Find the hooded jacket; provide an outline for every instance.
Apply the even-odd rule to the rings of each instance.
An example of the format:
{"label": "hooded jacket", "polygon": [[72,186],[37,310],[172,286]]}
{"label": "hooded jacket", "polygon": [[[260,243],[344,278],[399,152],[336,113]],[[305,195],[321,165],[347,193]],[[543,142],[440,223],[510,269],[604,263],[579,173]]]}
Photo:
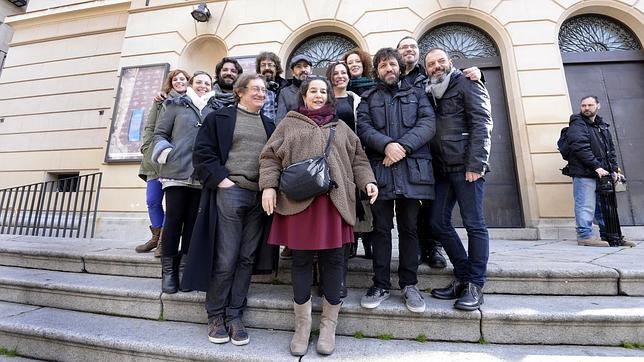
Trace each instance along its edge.
{"label": "hooded jacket", "polygon": [[571,151],[568,161],[568,168],[567,175],[574,177],[599,178],[595,170],[600,167],[610,172],[616,172],[618,167],[614,144],[611,135],[608,124],[603,121],[602,117],[596,116],[594,122],[580,113],[571,115],[569,123],[569,128],[567,132],[567,136]]}

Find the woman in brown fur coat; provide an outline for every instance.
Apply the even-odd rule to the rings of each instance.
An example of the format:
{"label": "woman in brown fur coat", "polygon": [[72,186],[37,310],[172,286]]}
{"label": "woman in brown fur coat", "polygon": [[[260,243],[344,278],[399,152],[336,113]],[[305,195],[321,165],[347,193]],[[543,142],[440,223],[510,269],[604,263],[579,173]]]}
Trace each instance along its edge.
{"label": "woman in brown fur coat", "polygon": [[[341,304],[340,293],[343,271],[343,245],[353,241],[353,226],[356,222],[355,197],[356,184],[367,193],[372,203],[377,199],[378,191],[370,164],[355,133],[343,122],[338,122],[334,105],[335,101],[329,82],[323,77],[311,77],[301,83],[300,94],[303,102],[298,111],[291,111],[280,123],[264,148],[260,157],[260,174],[259,185],[262,193],[262,206],[269,215],[275,213],[268,244],[288,246],[293,252],[292,279],[294,296],[295,330],[290,346],[292,355],[301,356],[307,352],[311,327],[311,292],[313,256],[318,254],[321,273],[320,277],[325,287],[317,352],[323,354],[331,354],[335,347],[335,328]],[[336,130],[328,158],[331,178],[338,185],[328,193],[302,201],[291,200],[278,189],[281,170],[293,163],[323,154],[330,132],[334,126]]]}

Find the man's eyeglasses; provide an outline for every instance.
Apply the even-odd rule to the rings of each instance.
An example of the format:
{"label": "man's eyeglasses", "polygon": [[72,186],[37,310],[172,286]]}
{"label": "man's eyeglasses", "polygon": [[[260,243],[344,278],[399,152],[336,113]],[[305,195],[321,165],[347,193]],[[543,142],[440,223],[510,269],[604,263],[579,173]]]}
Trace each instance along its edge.
{"label": "man's eyeglasses", "polygon": [[264,87],[260,87],[256,86],[248,87],[248,86],[243,88],[251,90],[254,93],[264,93],[264,95],[267,91],[268,90]]}

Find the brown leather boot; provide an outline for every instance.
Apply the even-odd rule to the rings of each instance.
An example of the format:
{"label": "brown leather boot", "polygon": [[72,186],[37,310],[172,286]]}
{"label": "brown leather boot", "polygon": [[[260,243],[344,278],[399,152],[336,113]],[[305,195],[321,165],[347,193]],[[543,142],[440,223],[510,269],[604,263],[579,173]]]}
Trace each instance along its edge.
{"label": "brown leather boot", "polygon": [[335,348],[335,334],[338,316],[342,303],[336,305],[332,305],[323,297],[323,306],[320,321],[320,327],[319,336],[317,344],[317,352],[324,355],[329,355],[333,353]]}
{"label": "brown leather boot", "polygon": [[150,225],[150,230],[152,234],[152,235],[151,239],[146,242],[146,243],[139,245],[134,250],[138,253],[143,253],[148,252],[157,247],[159,241],[161,230],[163,228],[155,228],[151,226]]}
{"label": "brown leather boot", "polygon": [[311,298],[305,303],[300,305],[293,301],[295,317],[295,331],[290,344],[290,350],[292,355],[297,356],[302,356],[306,354],[308,350],[312,319],[311,316],[311,311],[312,309]]}
{"label": "brown leather boot", "polygon": [[154,252],[154,257],[159,258],[162,256],[162,235],[163,231],[162,229],[159,235],[159,238],[157,246]]}

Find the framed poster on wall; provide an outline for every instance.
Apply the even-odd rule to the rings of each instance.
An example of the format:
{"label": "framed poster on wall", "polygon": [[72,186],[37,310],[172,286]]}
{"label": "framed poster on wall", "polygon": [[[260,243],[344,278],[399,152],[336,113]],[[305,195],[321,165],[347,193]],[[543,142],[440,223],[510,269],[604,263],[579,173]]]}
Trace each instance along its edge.
{"label": "framed poster on wall", "polygon": [[109,163],[120,162],[139,162],[142,157],[140,150],[145,123],[156,94],[161,91],[162,85],[169,69],[169,63],[127,67],[121,69],[118,88],[112,117],[112,121],[106,153],[105,162]]}

